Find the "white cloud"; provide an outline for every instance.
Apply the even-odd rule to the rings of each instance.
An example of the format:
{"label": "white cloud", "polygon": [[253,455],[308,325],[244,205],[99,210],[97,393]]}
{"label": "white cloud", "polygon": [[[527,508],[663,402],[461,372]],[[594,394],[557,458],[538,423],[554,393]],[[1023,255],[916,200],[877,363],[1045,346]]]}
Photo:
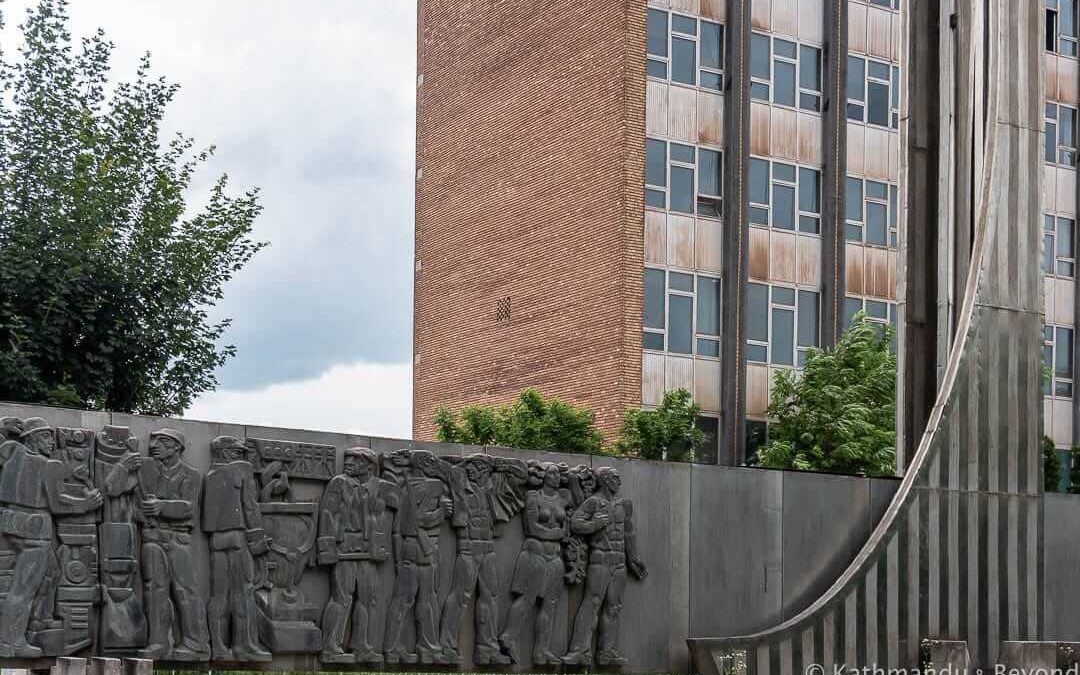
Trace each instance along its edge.
{"label": "white cloud", "polygon": [[185,417],[191,419],[404,438],[411,438],[411,368],[409,363],[395,364],[354,363],[334,366],[317,377],[312,379],[271,385],[257,390],[241,391],[222,390],[204,395],[190,408]]}

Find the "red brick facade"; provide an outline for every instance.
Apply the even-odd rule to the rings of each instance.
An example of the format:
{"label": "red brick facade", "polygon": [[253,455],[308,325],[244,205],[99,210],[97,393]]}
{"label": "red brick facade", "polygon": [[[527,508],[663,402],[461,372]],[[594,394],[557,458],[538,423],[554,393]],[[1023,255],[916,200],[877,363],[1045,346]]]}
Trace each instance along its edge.
{"label": "red brick facade", "polygon": [[[433,437],[432,417],[438,406],[506,402],[526,386],[595,409],[600,428],[609,435],[618,428],[624,408],[640,406],[645,84],[645,0],[419,0],[415,278],[413,435],[420,440]],[[509,320],[499,320],[499,301],[509,298]]]}

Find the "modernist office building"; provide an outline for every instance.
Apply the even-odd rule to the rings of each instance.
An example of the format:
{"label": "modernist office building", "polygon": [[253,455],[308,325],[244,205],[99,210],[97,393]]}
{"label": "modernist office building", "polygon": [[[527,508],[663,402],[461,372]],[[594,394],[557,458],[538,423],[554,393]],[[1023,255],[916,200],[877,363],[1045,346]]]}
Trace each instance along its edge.
{"label": "modernist office building", "polygon": [[[440,405],[505,402],[526,385],[595,408],[601,428],[613,433],[625,408],[657,406],[666,390],[684,386],[702,407],[713,443],[701,461],[738,464],[764,439],[770,382],[776,369],[799,368],[807,349],[829,344],[859,309],[873,321],[896,324],[903,295],[902,228],[905,200],[902,165],[904,16],[898,0],[585,0],[575,3],[504,0],[419,0],[414,389],[414,434],[431,437],[433,412]],[[1046,0],[1046,146],[1044,162],[1044,223],[1046,283],[1046,361],[1054,373],[1047,385],[1045,428],[1060,448],[1074,443],[1075,310],[1077,175],[1077,0]]]}

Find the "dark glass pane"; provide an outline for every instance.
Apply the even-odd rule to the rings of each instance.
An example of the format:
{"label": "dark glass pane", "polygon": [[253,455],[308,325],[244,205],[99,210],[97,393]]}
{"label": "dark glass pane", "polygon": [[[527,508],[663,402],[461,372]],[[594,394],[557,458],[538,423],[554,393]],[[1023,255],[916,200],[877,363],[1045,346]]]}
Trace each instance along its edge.
{"label": "dark glass pane", "polygon": [[794,307],[796,298],[795,289],[781,286],[772,286],[772,300],[773,304],[776,304]]}
{"label": "dark glass pane", "polygon": [[668,16],[666,12],[654,9],[649,9],[647,23],[647,46],[648,54],[657,56],[666,57],[668,54]]}
{"label": "dark glass pane", "polygon": [[790,186],[774,183],[772,197],[772,225],[778,229],[795,230],[795,189]]}
{"label": "dark glass pane", "polygon": [[704,88],[711,89],[718,91],[722,89],[722,75],[706,71],[702,71],[700,74],[700,86]]}
{"label": "dark glass pane", "polygon": [[816,91],[821,91],[820,49],[808,46],[800,46],[799,68],[800,70],[800,88]]}
{"label": "dark glass pane", "polygon": [[707,357],[719,357],[719,341],[711,339],[702,338],[698,338],[696,342],[697,346],[697,355]]}
{"label": "dark glass pane", "polygon": [[751,82],[751,98],[754,99],[764,101],[769,101],[770,91],[769,85],[755,82]]}
{"label": "dark glass pane", "polygon": [[863,121],[864,110],[862,104],[848,103],[847,108],[847,118],[853,120],[861,122]]}
{"label": "dark glass pane", "polygon": [[699,184],[698,193],[704,195],[717,196],[721,195],[721,170],[720,166],[721,156],[719,152],[702,148],[699,152],[698,165],[699,172],[698,177]]}
{"label": "dark glass pane", "polygon": [[747,360],[751,362],[763,363],[767,363],[768,357],[768,350],[766,346],[753,344],[747,344]]}
{"label": "dark glass pane", "polygon": [[1055,346],[1055,375],[1072,379],[1073,347],[1072,341],[1073,333],[1073,329],[1056,327]]}
{"label": "dark glass pane", "polygon": [[868,82],[867,86],[868,96],[868,108],[867,123],[876,125],[888,126],[890,118],[888,85],[872,82]]}
{"label": "dark glass pane", "polygon": [[1074,238],[1074,220],[1063,218],[1057,218],[1057,253],[1058,257],[1067,258],[1073,258],[1075,249]]}
{"label": "dark glass pane", "polygon": [[1051,163],[1056,163],[1057,149],[1057,142],[1056,123],[1047,120],[1046,126],[1044,156],[1044,161]]}
{"label": "dark glass pane", "polygon": [[768,210],[760,207],[750,207],[750,222],[753,224],[768,225]]}
{"label": "dark glass pane", "polygon": [[1062,146],[1072,147],[1076,147],[1076,118],[1077,110],[1069,108],[1062,107],[1059,109],[1058,132],[1058,144]]}
{"label": "dark glass pane", "polygon": [[697,35],[697,21],[693,18],[684,16],[677,14],[672,14],[672,31],[690,35]]}
{"label": "dark glass pane", "polygon": [[663,79],[667,79],[667,63],[651,59],[650,59],[647,62],[647,74],[652,77]]}
{"label": "dark glass pane", "polygon": [[883,200],[887,199],[888,193],[888,187],[885,183],[869,180],[867,180],[865,184],[866,194],[867,198],[873,198]]}
{"label": "dark glass pane", "polygon": [[820,188],[819,171],[809,168],[799,167],[799,206],[801,211],[816,213],[820,213]]}
{"label": "dark glass pane", "polygon": [[1054,236],[1051,234],[1044,234],[1043,241],[1042,271],[1047,274],[1054,274]]}
{"label": "dark glass pane", "polygon": [[764,421],[750,420],[746,420],[746,441],[745,445],[748,460],[748,464],[755,463],[756,455],[760,448],[767,444],[767,425]]}
{"label": "dark glass pane", "polygon": [[889,198],[890,220],[890,228],[898,228],[898,190],[896,186],[889,185]]}
{"label": "dark glass pane", "polygon": [[1062,39],[1059,46],[1061,54],[1069,56],[1077,56],[1078,47],[1076,42],[1072,40]]}
{"label": "dark glass pane", "polygon": [[718,463],[718,443],[719,439],[718,418],[699,416],[694,424],[701,430],[704,436],[704,440],[697,450],[694,461],[703,464],[714,465]]}
{"label": "dark glass pane", "polygon": [[819,234],[820,232],[820,220],[816,217],[804,215],[800,215],[799,220],[799,231],[804,233]]}
{"label": "dark glass pane", "polygon": [[847,176],[845,184],[845,218],[850,221],[862,222],[863,216],[863,180]]}
{"label": "dark glass pane", "polygon": [[887,82],[890,80],[890,68],[888,64],[872,60],[868,60],[868,76],[872,78],[883,80]]}
{"label": "dark glass pane", "polygon": [[672,166],[671,174],[670,210],[685,213],[693,213],[695,201],[694,194],[694,169]]}
{"label": "dark glass pane", "polygon": [[793,165],[775,162],[773,164],[772,172],[773,178],[791,183],[795,183],[796,171]]}
{"label": "dark glass pane", "polygon": [[747,298],[747,339],[764,342],[768,341],[768,318],[769,290],[767,285],[753,283],[748,283]]}
{"label": "dark glass pane", "polygon": [[697,212],[699,216],[718,218],[721,216],[721,209],[722,207],[720,199],[698,197],[697,202]]}
{"label": "dark glass pane", "polygon": [[668,277],[668,287],[673,290],[692,293],[695,287],[694,280],[694,276],[690,274],[675,272],[669,272]]}
{"label": "dark glass pane", "polygon": [[864,101],[865,73],[865,60],[861,58],[848,55],[847,86],[847,96],[849,100],[858,101]]}
{"label": "dark glass pane", "polygon": [[1058,30],[1060,35],[1075,37],[1077,36],[1076,21],[1076,0],[1063,0],[1060,4],[1060,13],[1058,19]]}
{"label": "dark glass pane", "polygon": [[646,269],[644,281],[645,289],[643,324],[647,328],[663,329],[665,325],[664,306],[665,282],[665,274],[663,270],[653,269]]}
{"label": "dark glass pane", "polygon": [[1060,397],[1071,398],[1073,395],[1073,388],[1072,383],[1068,382],[1057,381],[1055,387],[1055,395]]}
{"label": "dark glass pane", "polygon": [[1047,119],[1057,119],[1057,105],[1052,103],[1047,103],[1045,107],[1045,115]]}
{"label": "dark glass pane", "polygon": [[798,345],[802,347],[814,347],[819,346],[819,296],[817,292],[799,290],[798,319]]}
{"label": "dark glass pane", "polygon": [[793,42],[779,38],[775,38],[773,41],[773,48],[777,56],[793,59],[796,59],[796,46]]}
{"label": "dark glass pane", "polygon": [[771,353],[771,363],[779,365],[794,365],[794,311],[786,309],[772,308],[772,330],[770,343]]}
{"label": "dark glass pane", "polygon": [[892,74],[892,107],[895,109],[899,109],[900,87],[901,83],[899,69],[898,67],[894,66],[891,68]]}
{"label": "dark glass pane", "polygon": [[749,159],[749,197],[751,203],[764,204],[769,204],[769,161],[755,158]]}
{"label": "dark glass pane", "polygon": [[646,189],[645,194],[645,201],[647,206],[660,209],[666,209],[666,193],[661,190]]}
{"label": "dark glass pane", "polygon": [[887,303],[878,301],[866,300],[865,307],[867,316],[871,318],[882,319],[888,319],[888,307]]}
{"label": "dark glass pane", "polygon": [[1055,231],[1056,224],[1056,220],[1054,216],[1048,214],[1044,214],[1044,218],[1043,229],[1046,231],[1051,232]]}
{"label": "dark glass pane", "polygon": [[696,84],[696,45],[694,41],[678,38],[672,38],[671,76],[672,81],[690,85]]}
{"label": "dark glass pane", "polygon": [[867,202],[866,206],[867,210],[866,215],[867,219],[866,226],[866,241],[871,244],[886,246],[888,240],[887,227],[887,210],[884,204],[873,202]]}
{"label": "dark glass pane", "polygon": [[667,147],[665,142],[651,138],[646,140],[646,182],[648,185],[667,186],[666,171],[666,162]]}
{"label": "dark glass pane", "polygon": [[718,70],[722,69],[723,59],[723,29],[719,24],[703,21],[701,31],[701,66]]}
{"label": "dark glass pane", "polygon": [[750,76],[765,80],[770,80],[770,61],[771,57],[769,36],[754,33],[751,35],[750,56]]}
{"label": "dark glass pane", "polygon": [[1057,261],[1057,275],[1065,277],[1072,277],[1074,274],[1074,263],[1066,261]]}
{"label": "dark glass pane", "polygon": [[691,164],[695,162],[695,147],[672,142],[670,148],[670,152],[671,160],[675,162],[681,162]]}
{"label": "dark glass pane", "polygon": [[862,226],[848,223],[845,228],[846,238],[848,241],[861,242],[863,239],[862,230]]}
{"label": "dark glass pane", "polygon": [[[1054,330],[1052,326],[1048,326],[1044,325],[1044,342],[1052,343],[1054,339]],[[1049,360],[1047,360],[1046,365],[1049,366],[1051,365]]]}
{"label": "dark glass pane", "polygon": [[820,96],[818,95],[806,93],[800,93],[800,102],[799,106],[801,109],[815,112],[820,111]]}
{"label": "dark glass pane", "polygon": [[778,104],[795,107],[796,98],[795,73],[795,68],[794,64],[778,61],[774,65],[774,102]]}
{"label": "dark glass pane", "polygon": [[685,296],[671,295],[668,300],[669,310],[668,351],[675,353],[688,354],[692,353],[693,338],[692,333],[692,298]]}
{"label": "dark glass pane", "polygon": [[862,300],[857,298],[845,297],[844,306],[844,327],[845,329],[852,324],[856,314],[863,309],[862,304]]}
{"label": "dark glass pane", "polygon": [[720,335],[720,295],[719,290],[720,280],[710,277],[698,276],[697,303],[697,334],[712,335]]}
{"label": "dark glass pane", "polygon": [[663,351],[664,349],[664,335],[661,333],[643,332],[643,341],[642,345],[644,349]]}

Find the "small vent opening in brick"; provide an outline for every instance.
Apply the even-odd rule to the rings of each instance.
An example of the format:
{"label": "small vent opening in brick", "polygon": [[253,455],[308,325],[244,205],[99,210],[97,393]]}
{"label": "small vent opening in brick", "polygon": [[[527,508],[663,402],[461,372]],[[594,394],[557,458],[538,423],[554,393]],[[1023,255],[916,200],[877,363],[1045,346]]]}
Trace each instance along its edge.
{"label": "small vent opening in brick", "polygon": [[505,297],[497,300],[496,319],[498,323],[509,322],[511,319],[511,297]]}

